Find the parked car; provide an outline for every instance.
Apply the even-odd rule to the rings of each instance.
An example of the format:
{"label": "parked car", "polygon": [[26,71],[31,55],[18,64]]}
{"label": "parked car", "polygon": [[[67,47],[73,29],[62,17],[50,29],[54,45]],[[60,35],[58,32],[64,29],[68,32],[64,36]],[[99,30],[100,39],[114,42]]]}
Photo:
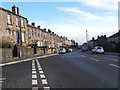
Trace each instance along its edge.
{"label": "parked car", "polygon": [[92,49],[92,53],[100,53],[104,54],[104,50],[102,46],[96,46]]}
{"label": "parked car", "polygon": [[73,52],[73,50],[74,49],[70,48],[65,51],[67,52]]}
{"label": "parked car", "polygon": [[63,48],[59,50],[59,54],[65,54],[66,53],[66,49],[64,48]]}

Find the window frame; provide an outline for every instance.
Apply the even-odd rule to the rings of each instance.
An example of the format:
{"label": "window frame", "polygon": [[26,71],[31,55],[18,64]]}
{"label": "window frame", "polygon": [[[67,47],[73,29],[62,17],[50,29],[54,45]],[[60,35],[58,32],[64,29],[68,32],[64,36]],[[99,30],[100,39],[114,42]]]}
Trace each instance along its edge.
{"label": "window frame", "polygon": [[12,19],[11,14],[8,13],[7,16],[7,24],[10,24],[8,25],[12,24],[12,21],[11,17]]}
{"label": "window frame", "polygon": [[7,35],[13,36],[13,31],[11,29],[7,29]]}
{"label": "window frame", "polygon": [[19,26],[19,19],[20,18],[16,17],[16,26]]}

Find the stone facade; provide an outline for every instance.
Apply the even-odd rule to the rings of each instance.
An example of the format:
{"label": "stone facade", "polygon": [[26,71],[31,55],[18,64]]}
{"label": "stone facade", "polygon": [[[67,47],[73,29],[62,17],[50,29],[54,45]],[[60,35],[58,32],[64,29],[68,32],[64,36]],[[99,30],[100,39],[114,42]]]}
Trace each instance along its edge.
{"label": "stone facade", "polygon": [[[21,39],[22,43],[22,46],[26,46],[28,43],[28,29],[27,25],[28,21],[27,18],[24,17],[19,15],[20,14],[13,13],[14,11],[11,12],[11,11],[3,9],[4,8],[0,8],[0,12],[1,18],[0,16],[1,29],[0,27],[1,31],[1,35],[2,41],[3,43],[7,41],[11,43],[19,45],[20,44],[20,40],[18,39],[23,38]],[[16,8],[18,7],[14,6],[12,7]],[[21,32],[21,36],[20,34]]]}

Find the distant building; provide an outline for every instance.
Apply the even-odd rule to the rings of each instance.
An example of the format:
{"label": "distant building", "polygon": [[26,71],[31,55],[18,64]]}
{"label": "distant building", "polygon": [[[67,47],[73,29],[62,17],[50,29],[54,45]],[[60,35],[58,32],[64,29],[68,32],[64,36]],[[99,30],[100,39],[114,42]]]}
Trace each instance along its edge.
{"label": "distant building", "polygon": [[114,34],[109,37],[108,38],[108,42],[115,43],[116,44],[120,43],[120,39],[119,41],[120,37],[120,29],[119,32],[118,32]]}

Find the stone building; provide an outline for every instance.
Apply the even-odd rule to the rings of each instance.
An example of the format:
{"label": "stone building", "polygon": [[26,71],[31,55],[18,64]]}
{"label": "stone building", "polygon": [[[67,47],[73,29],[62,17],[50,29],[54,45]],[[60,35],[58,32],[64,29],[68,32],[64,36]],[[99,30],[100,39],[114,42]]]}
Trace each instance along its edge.
{"label": "stone building", "polygon": [[0,27],[1,31],[0,29],[1,33],[1,36],[0,36],[2,39],[1,43],[9,42],[10,43],[14,45],[26,47],[37,45],[37,47],[43,48],[41,47],[48,48],[59,48],[61,46],[63,47],[67,45],[71,45],[72,42],[66,38],[62,36],[60,37],[53,32],[52,32],[49,28],[47,32],[46,28],[42,29],[41,30],[40,26],[35,26],[35,23],[34,22],[30,24],[28,24],[28,19],[20,15],[19,9],[18,7],[14,5],[12,8],[12,11],[7,10],[3,8],[0,8],[0,21],[1,29]]}
{"label": "stone building", "polygon": [[27,25],[28,21],[27,18],[24,17],[20,15],[19,10],[19,8],[15,6],[13,6],[12,9],[12,11],[7,10],[2,8],[0,8],[0,21],[1,29],[0,27],[1,31],[0,29],[1,33],[2,43],[6,43],[7,42],[11,43],[15,45],[19,45],[26,46],[28,43],[28,29]]}

